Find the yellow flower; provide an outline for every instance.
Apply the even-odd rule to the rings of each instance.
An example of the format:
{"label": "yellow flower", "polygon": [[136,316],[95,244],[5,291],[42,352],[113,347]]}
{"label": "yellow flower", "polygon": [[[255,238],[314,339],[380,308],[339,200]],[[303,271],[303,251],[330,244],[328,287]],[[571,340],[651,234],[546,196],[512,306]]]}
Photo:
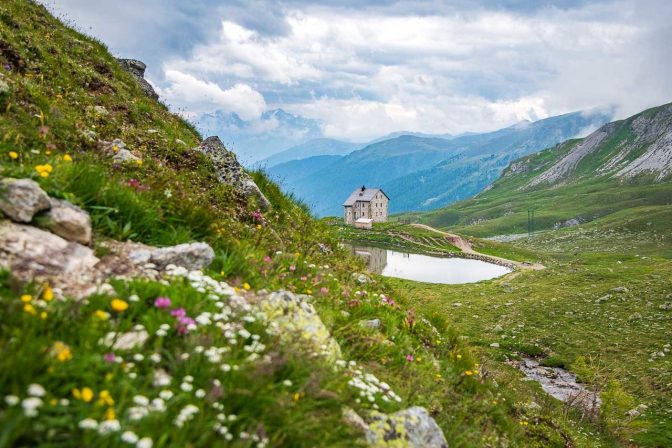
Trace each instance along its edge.
{"label": "yellow flower", "polygon": [[47,302],[53,300],[54,296],[53,290],[48,283],[44,283],[43,288],[42,294],[42,298]]}
{"label": "yellow flower", "polygon": [[110,314],[102,310],[97,310],[94,314],[94,316],[104,321],[109,319],[110,315]]}
{"label": "yellow flower", "polygon": [[49,174],[53,171],[53,167],[49,164],[44,164],[46,165],[39,165],[35,166],[35,170],[39,173],[40,176],[45,178],[49,176]]}
{"label": "yellow flower", "polygon": [[46,320],[46,319],[48,315],[49,314],[45,311],[43,311],[40,313],[40,317],[42,320]]}
{"label": "yellow flower", "polygon": [[81,389],[81,399],[86,402],[90,402],[93,398],[94,397],[94,393],[91,388],[85,387]]}
{"label": "yellow flower", "polygon": [[113,145],[112,148],[113,152],[118,152],[119,149],[117,145]]}
{"label": "yellow flower", "polygon": [[296,392],[298,393],[294,393],[292,399],[293,397],[293,401],[298,402],[304,395],[304,393],[302,392],[300,393]]}
{"label": "yellow flower", "polygon": [[470,371],[472,370],[468,370],[463,373],[468,376],[474,375],[472,374],[475,372]]}
{"label": "yellow flower", "polygon": [[60,362],[64,362],[68,361],[72,359],[72,352],[69,346],[61,341],[56,341],[52,347],[51,352],[56,359]]}
{"label": "yellow flower", "polygon": [[251,286],[250,287],[249,283],[245,282],[243,285],[243,288],[246,290],[250,290]]}
{"label": "yellow flower", "polygon": [[116,412],[115,414],[114,408],[111,407],[107,409],[105,416],[106,420],[115,420],[116,418]]}
{"label": "yellow flower", "polygon": [[136,159],[136,163],[138,166],[142,166],[143,162],[142,159],[138,159],[137,161]]}
{"label": "yellow flower", "polygon": [[18,158],[18,153],[14,151],[10,151],[9,154],[8,154],[11,159],[14,160]]}
{"label": "yellow flower", "polygon": [[37,312],[35,308],[32,304],[28,303],[24,304],[24,312],[25,312],[32,315],[36,315]]}
{"label": "yellow flower", "polygon": [[111,302],[111,306],[113,310],[117,312],[121,312],[125,311],[128,307],[129,306],[127,302],[121,299],[116,298],[118,299],[113,299]]}
{"label": "yellow flower", "polygon": [[72,158],[69,154],[65,154],[63,157],[63,161],[68,162],[72,162],[73,159]]}
{"label": "yellow flower", "polygon": [[110,393],[106,390],[102,390],[99,394],[99,398],[98,403],[102,405],[113,406],[115,403],[114,399],[112,398]]}
{"label": "yellow flower", "polygon": [[81,391],[77,388],[73,388],[71,392],[73,397],[78,400],[79,400],[82,398]]}
{"label": "yellow flower", "polygon": [[32,296],[27,294],[25,294],[21,296],[21,301],[24,303],[28,303],[32,301]]}
{"label": "yellow flower", "polygon": [[310,294],[308,295],[312,294],[312,290],[311,289],[307,289],[306,292],[306,294]]}
{"label": "yellow flower", "polygon": [[261,224],[257,224],[256,227],[258,230],[262,229],[262,225]]}
{"label": "yellow flower", "polygon": [[456,355],[457,360],[458,359],[461,359],[463,357],[461,356],[463,355],[460,354]]}

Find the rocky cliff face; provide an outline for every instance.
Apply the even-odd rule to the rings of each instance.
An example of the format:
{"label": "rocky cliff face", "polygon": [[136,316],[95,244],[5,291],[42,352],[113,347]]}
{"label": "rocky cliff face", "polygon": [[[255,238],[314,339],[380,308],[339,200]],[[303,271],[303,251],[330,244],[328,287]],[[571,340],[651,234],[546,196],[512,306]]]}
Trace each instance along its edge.
{"label": "rocky cliff face", "polygon": [[[569,152],[547,169],[532,179],[525,187],[529,188],[545,184],[556,184],[565,182],[574,177],[602,175],[623,180],[640,176],[650,176],[656,183],[672,177],[672,103],[640,113],[623,121],[608,123],[572,147]],[[510,170],[514,169],[513,164]]]}
{"label": "rocky cliff face", "polygon": [[144,77],[146,66],[146,64],[141,61],[133,59],[125,59],[121,58],[117,60],[121,66],[123,68],[131,74],[137,81],[144,92],[149,96],[155,99],[159,99],[159,96],[149,82]]}

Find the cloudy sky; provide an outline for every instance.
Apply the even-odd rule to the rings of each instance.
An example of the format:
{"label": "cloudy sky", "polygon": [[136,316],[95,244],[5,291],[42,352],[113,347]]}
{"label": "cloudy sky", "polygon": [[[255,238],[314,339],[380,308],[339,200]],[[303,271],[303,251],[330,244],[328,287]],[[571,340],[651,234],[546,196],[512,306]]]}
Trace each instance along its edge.
{"label": "cloudy sky", "polygon": [[526,119],[534,120],[571,111],[614,106],[619,118],[672,100],[672,0],[514,0],[394,1],[372,0],[317,1],[217,0],[45,0],[41,1],[65,21],[104,41],[115,55],[141,59],[148,64],[147,76],[170,106],[189,115],[221,109],[235,112],[248,121],[257,119],[262,112],[280,107],[293,113],[323,121],[326,136],[361,141],[399,130],[439,133],[492,130]]}

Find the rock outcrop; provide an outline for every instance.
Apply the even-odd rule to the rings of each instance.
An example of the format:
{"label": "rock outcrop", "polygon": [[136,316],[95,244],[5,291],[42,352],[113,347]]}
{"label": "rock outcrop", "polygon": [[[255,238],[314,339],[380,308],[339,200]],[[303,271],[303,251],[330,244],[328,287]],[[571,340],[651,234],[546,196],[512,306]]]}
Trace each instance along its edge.
{"label": "rock outcrop", "polygon": [[[208,266],[214,258],[214,250],[206,243],[193,243],[161,248],[153,247],[137,243],[109,241],[102,244],[109,253],[101,258],[96,257],[91,247],[92,233],[90,216],[83,210],[66,201],[51,198],[31,179],[3,179],[5,193],[0,201],[0,209],[10,220],[0,220],[0,268],[8,270],[14,279],[20,282],[48,281],[62,294],[77,298],[82,298],[94,292],[110,278],[128,278],[135,277],[156,278],[170,266],[180,266],[187,269],[201,269]],[[41,228],[28,224],[38,212],[44,212],[35,221]]]}
{"label": "rock outcrop", "polygon": [[80,208],[64,200],[50,199],[50,209],[46,212],[44,221],[40,223],[42,227],[59,236],[69,241],[73,241],[85,245],[90,245],[92,238],[91,220],[89,214]]}
{"label": "rock outcrop", "polygon": [[0,180],[0,210],[6,216],[15,222],[28,223],[33,219],[34,215],[41,211],[48,209],[50,205],[49,197],[39,186],[36,182],[30,179],[22,179],[4,178]]}
{"label": "rock outcrop", "polygon": [[374,411],[364,420],[351,410],[347,410],[344,414],[346,420],[350,425],[363,431],[369,446],[377,448],[408,447],[406,448],[447,448],[448,444],[442,431],[436,422],[429,414],[425,408],[416,406],[390,414],[386,414]]}
{"label": "rock outcrop", "polygon": [[151,84],[144,78],[146,68],[146,64],[141,61],[133,59],[127,59],[119,58],[117,60],[121,66],[123,68],[131,74],[137,81],[144,92],[149,96],[155,99],[159,99],[159,95],[155,91]]}
{"label": "rock outcrop", "polygon": [[215,167],[217,176],[220,182],[234,186],[238,190],[247,198],[254,198],[257,202],[260,208],[265,209],[270,208],[271,204],[248,174],[245,171],[234,153],[228,150],[217,136],[211,136],[204,140],[195,150],[207,155],[212,161]]}

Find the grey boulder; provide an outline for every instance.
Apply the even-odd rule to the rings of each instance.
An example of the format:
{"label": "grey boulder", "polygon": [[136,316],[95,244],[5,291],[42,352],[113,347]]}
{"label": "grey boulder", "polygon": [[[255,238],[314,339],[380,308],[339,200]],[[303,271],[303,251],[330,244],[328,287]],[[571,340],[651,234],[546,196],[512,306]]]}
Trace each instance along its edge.
{"label": "grey boulder", "polygon": [[46,214],[44,222],[40,222],[41,226],[61,237],[67,240],[76,242],[85,245],[90,245],[92,237],[92,232],[90,215],[80,208],[66,201],[55,199],[50,199],[51,207]]}
{"label": "grey boulder", "polygon": [[436,422],[423,407],[416,406],[391,414],[385,414],[377,412],[372,413],[365,434],[367,442],[373,447],[390,447],[403,446],[411,448],[447,448],[448,444],[442,431]]}
{"label": "grey boulder", "polygon": [[3,178],[0,182],[0,210],[8,217],[14,221],[24,223],[30,222],[35,214],[50,207],[50,203],[48,195],[44,192],[36,182],[30,179],[23,179]]}
{"label": "grey boulder", "polygon": [[157,269],[162,269],[171,264],[183,267],[190,270],[195,270],[207,267],[213,260],[215,255],[214,251],[208,244],[201,242],[190,243],[161,248],[152,248],[150,252],[148,261],[156,265]]}

